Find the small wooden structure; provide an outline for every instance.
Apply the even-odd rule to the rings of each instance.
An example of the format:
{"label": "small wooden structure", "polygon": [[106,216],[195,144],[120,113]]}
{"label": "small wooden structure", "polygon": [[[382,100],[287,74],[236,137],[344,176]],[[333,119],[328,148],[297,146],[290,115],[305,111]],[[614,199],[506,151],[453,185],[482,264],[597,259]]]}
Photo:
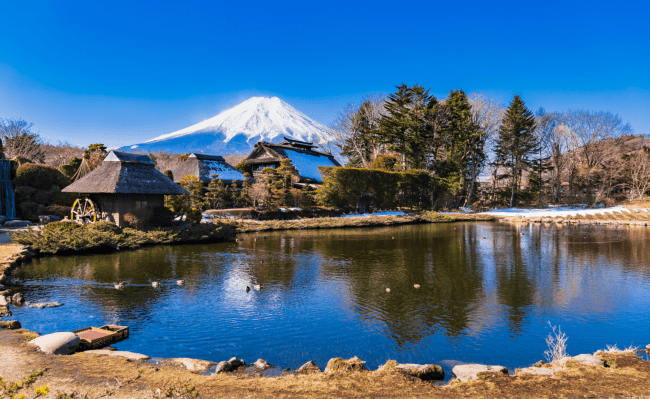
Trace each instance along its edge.
{"label": "small wooden structure", "polygon": [[79,330],[73,331],[80,339],[80,346],[81,350],[97,349],[105,347],[129,337],[129,326],[105,325],[99,328],[93,327],[87,327]]}
{"label": "small wooden structure", "polygon": [[206,185],[209,184],[213,174],[216,174],[218,179],[223,180],[224,184],[229,185],[234,181],[241,187],[244,177],[243,173],[226,162],[222,156],[202,154],[198,153],[191,153],[184,162],[180,163],[171,169],[174,181],[179,183],[184,175],[191,175],[196,177]]}
{"label": "small wooden structure", "polygon": [[265,142],[258,142],[251,153],[245,158],[245,162],[253,166],[253,174],[256,179],[261,170],[268,167],[274,169],[280,166],[282,159],[290,159],[293,165],[298,172],[300,179],[299,183],[322,183],[322,179],[318,167],[332,167],[341,166],[331,153],[319,152],[313,149],[318,147],[312,143],[295,140],[284,137],[284,141],[278,144],[274,144]]}
{"label": "small wooden structure", "polygon": [[73,220],[83,223],[103,220],[113,222],[122,228],[125,224],[124,215],[130,212],[137,212],[150,211],[157,206],[164,206],[164,196],[186,194],[187,192],[156,169],[148,156],[115,151],[110,151],[100,166],[62,190],[64,192],[81,194],[80,198],[75,203],[71,216]]}

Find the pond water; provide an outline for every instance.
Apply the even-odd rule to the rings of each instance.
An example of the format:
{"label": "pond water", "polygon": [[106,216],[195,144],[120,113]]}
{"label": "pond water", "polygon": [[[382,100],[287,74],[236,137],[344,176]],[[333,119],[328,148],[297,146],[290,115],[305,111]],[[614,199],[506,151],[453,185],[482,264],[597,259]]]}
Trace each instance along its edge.
{"label": "pond water", "polygon": [[[261,357],[279,368],[295,368],[312,359],[323,369],[330,358],[359,356],[373,370],[390,358],[402,363],[433,363],[441,365],[449,378],[452,366],[460,362],[498,364],[512,368],[527,366],[543,358],[550,322],[568,334],[568,354],[591,353],[610,344],[645,346],[650,340],[650,230],[638,227],[508,225],[499,223],[457,223],[374,228],[296,231],[244,235],[244,241],[233,243],[156,247],[114,254],[42,258],[17,270],[14,276],[24,284],[24,298],[30,302],[61,301],[64,307],[40,309],[12,307],[12,312],[24,327],[44,334],[109,323],[130,326],[131,336],[114,347],[158,357],[188,357],[218,361],[236,356],[250,363]],[[115,290],[112,285],[121,280],[129,282],[124,291]],[[244,286],[263,285],[263,290],[244,291]],[[150,281],[160,281],[161,288],[152,289]],[[176,286],[176,279],[185,279],[185,286]]]}

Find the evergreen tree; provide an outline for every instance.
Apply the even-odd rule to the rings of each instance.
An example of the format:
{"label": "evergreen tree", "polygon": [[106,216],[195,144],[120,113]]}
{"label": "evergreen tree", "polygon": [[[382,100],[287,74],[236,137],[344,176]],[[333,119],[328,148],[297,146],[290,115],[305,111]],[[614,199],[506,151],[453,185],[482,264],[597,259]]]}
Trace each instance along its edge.
{"label": "evergreen tree", "polygon": [[532,166],[532,160],[535,154],[538,150],[539,142],[535,133],[536,123],[534,115],[525,105],[519,95],[515,95],[513,100],[507,110],[505,115],[496,140],[496,146],[495,150],[496,156],[500,161],[500,166],[506,168],[509,172],[501,177],[511,179],[511,190],[510,207],[515,206],[522,171]]}
{"label": "evergreen tree", "polygon": [[239,195],[239,189],[235,180],[232,180],[229,191],[231,203],[232,208],[236,208],[240,206],[239,201],[240,196]]}
{"label": "evergreen tree", "polygon": [[208,185],[206,195],[207,201],[209,205],[214,209],[220,209],[226,207],[228,198],[228,194],[222,179],[217,179],[219,175],[215,174],[211,174],[211,179]]}
{"label": "evergreen tree", "polygon": [[241,191],[239,193],[238,203],[242,206],[246,206],[250,205],[250,199],[249,194],[250,188],[252,184],[251,182],[251,178],[249,173],[244,173],[244,178]]}

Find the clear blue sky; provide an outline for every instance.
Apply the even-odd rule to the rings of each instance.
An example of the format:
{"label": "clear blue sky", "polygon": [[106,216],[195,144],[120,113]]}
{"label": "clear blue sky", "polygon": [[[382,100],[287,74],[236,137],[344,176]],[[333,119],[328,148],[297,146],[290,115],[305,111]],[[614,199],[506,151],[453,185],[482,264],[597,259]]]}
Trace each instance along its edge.
{"label": "clear blue sky", "polygon": [[0,117],[24,119],[35,124],[33,130],[50,142],[64,141],[85,145],[98,141],[113,146],[136,143],[192,125],[255,95],[278,96],[317,121],[328,124],[345,104],[375,92],[389,93],[400,83],[423,85],[438,97],[445,97],[451,88],[484,92],[507,104],[517,92],[533,111],[541,106],[550,111],[577,108],[617,112],[638,133],[650,135],[650,2],[573,1],[519,2],[365,2],[249,2],[119,1],[104,2],[0,1]]}

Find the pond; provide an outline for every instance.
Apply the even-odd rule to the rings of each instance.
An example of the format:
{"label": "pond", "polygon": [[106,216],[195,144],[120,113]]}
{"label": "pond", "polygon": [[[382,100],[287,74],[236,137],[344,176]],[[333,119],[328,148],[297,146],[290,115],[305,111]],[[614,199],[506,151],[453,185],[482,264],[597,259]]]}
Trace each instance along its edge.
{"label": "pond", "polygon": [[[449,378],[452,366],[461,362],[499,364],[514,369],[542,360],[550,324],[559,325],[568,336],[568,354],[592,353],[608,344],[645,346],[650,340],[650,230],[640,227],[521,225],[484,222],[327,230],[291,231],[243,235],[244,241],[218,244],[155,247],[103,255],[41,258],[17,270],[14,277],[24,284],[24,297],[29,302],[60,301],[63,307],[42,309],[12,307],[14,317],[25,327],[43,334],[111,323],[130,326],[131,338],[115,345],[118,349],[143,353],[153,357],[187,357],[219,361],[235,356],[251,363],[260,357],[281,369],[298,367],[311,359],[323,369],[330,358],[359,356],[371,370],[391,359],[403,363],[432,363],[442,365]],[[121,279],[129,284],[121,291],[112,288]],[[258,284],[264,288],[247,292],[244,287]],[[150,281],[159,281],[161,286],[154,290]],[[178,278],[186,281],[184,286],[175,285]]]}

